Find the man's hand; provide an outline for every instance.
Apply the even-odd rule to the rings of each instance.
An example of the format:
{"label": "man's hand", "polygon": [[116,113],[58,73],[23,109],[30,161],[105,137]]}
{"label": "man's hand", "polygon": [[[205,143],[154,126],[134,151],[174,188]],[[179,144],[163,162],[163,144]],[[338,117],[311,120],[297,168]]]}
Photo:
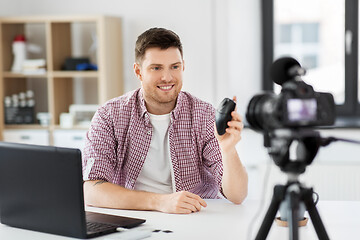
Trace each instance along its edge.
{"label": "man's hand", "polygon": [[[234,149],[236,144],[241,140],[241,131],[242,131],[244,127],[241,116],[237,113],[235,107],[235,112],[234,110],[231,114],[232,118],[233,119],[226,124],[230,127],[226,128],[226,133],[220,136],[217,132],[217,130],[215,130],[215,134],[218,141],[221,149],[223,152],[227,152]],[[233,99],[236,103],[236,98],[234,95]]]}
{"label": "man's hand", "polygon": [[[239,114],[237,113],[235,107],[235,111],[231,112],[232,120],[227,123],[228,127],[223,135],[218,135],[215,125],[215,135],[218,141],[220,148],[222,156],[223,167],[222,188],[224,194],[227,199],[236,204],[240,204],[245,198],[247,194],[248,184],[248,177],[246,171],[241,162],[238,154],[236,148],[236,144],[240,141],[241,137],[241,133],[244,127],[242,120]],[[233,99],[236,103],[236,98],[234,95]]]}
{"label": "man's hand", "polygon": [[159,200],[159,211],[167,213],[186,214],[187,214],[200,211],[202,207],[206,207],[207,205],[205,201],[202,198],[195,194],[186,191],[182,191],[180,192],[176,192],[176,193],[160,195]]}

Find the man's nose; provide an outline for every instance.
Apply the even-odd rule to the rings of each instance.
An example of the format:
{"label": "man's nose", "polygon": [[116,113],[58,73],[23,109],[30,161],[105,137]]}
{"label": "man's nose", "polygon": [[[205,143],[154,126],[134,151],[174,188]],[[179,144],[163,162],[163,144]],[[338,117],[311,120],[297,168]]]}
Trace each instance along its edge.
{"label": "man's nose", "polygon": [[173,76],[170,70],[164,70],[162,76],[162,78],[160,78],[164,81],[171,81],[173,78]]}

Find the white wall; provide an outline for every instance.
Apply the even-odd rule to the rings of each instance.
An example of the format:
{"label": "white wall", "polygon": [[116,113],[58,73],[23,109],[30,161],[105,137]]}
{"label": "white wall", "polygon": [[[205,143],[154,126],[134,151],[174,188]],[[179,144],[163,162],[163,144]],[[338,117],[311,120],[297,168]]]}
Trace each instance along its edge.
{"label": "white wall", "polygon": [[229,11],[228,25],[230,30],[229,39],[229,52],[229,88],[223,92],[231,96],[235,95],[239,97],[238,104],[238,110],[243,116],[244,114],[248,103],[252,96],[260,91],[262,82],[261,77],[262,49],[261,42],[262,38],[261,29],[261,5],[259,0],[255,1],[250,0],[246,1],[230,0]]}
{"label": "white wall", "polygon": [[66,15],[89,14],[102,14],[120,16],[123,20],[124,66],[125,90],[129,91],[140,86],[139,82],[135,77],[132,70],[134,58],[134,46],[137,36],[147,29],[155,26],[168,28],[173,30],[180,35],[184,46],[185,69],[184,89],[205,100],[217,106],[224,96],[237,95],[239,100],[239,110],[244,110],[250,93],[260,90],[260,70],[261,64],[260,47],[260,1],[244,0],[239,1],[233,0],[184,0],[180,1],[158,0],[138,0],[134,1],[124,0],[67,0],[59,1],[37,0],[0,0],[0,16],[19,15]]}

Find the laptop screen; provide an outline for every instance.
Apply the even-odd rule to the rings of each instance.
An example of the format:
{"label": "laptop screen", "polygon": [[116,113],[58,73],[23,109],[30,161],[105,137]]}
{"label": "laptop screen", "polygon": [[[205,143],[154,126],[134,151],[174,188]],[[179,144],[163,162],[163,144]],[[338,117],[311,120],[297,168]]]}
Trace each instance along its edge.
{"label": "laptop screen", "polygon": [[81,237],[86,237],[86,228],[83,195],[82,169],[81,162],[81,153],[79,149],[74,149],[0,142],[0,206],[1,222],[11,226],[68,236]]}

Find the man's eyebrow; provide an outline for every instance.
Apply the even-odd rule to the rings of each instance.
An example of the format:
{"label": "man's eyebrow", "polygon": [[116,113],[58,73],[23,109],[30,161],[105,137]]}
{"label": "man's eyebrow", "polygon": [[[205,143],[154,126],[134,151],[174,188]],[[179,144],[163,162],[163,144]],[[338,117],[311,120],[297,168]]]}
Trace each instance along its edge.
{"label": "man's eyebrow", "polygon": [[[157,63],[153,63],[149,65],[149,67],[158,66],[163,66],[163,64]],[[171,66],[176,65],[182,64],[182,62],[178,61],[180,62],[177,62],[170,64]]]}
{"label": "man's eyebrow", "polygon": [[164,64],[158,64],[154,63],[149,65],[150,67],[155,66],[162,66]]}

